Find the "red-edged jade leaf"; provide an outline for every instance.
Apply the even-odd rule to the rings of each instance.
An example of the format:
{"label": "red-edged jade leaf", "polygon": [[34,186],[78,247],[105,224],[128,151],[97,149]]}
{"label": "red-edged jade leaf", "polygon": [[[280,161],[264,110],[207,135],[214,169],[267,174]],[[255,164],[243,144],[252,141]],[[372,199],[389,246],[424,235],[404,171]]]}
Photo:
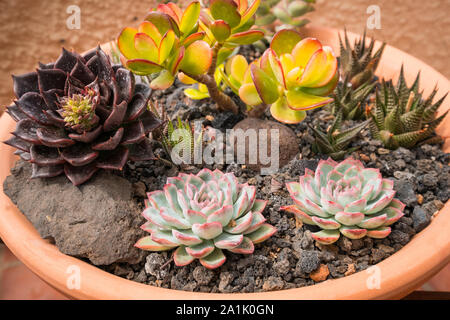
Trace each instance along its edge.
{"label": "red-edged jade leaf", "polygon": [[215,247],[214,246],[213,241],[209,240],[208,241],[204,241],[200,244],[192,246],[186,248],[187,253],[192,256],[196,258],[201,258],[206,256],[213,252]]}
{"label": "red-edged jade leaf", "polygon": [[277,83],[270,77],[259,67],[255,64],[251,64],[251,75],[256,89],[262,101],[266,104],[271,104],[278,100],[279,96]]}
{"label": "red-edged jade leaf", "polygon": [[247,104],[247,105],[254,106],[258,105],[262,103],[262,101],[256,88],[254,84],[252,83],[248,83],[243,85],[242,85],[240,89],[239,90],[239,95],[243,102]]}
{"label": "red-edged jade leaf", "polygon": [[183,41],[183,46],[186,47],[190,46],[190,45],[196,41],[201,40],[203,40],[206,34],[205,32],[201,31],[199,32],[197,32],[190,35]]}
{"label": "red-edged jade leaf", "polygon": [[209,68],[211,64],[212,60],[212,53],[211,49],[208,44],[204,41],[196,41],[189,46],[185,51],[184,56],[180,64],[180,70],[188,74],[193,75],[200,75],[205,73]]}
{"label": "red-edged jade leaf", "polygon": [[226,260],[226,258],[221,249],[215,248],[213,252],[207,256],[205,257],[200,259],[200,263],[205,267],[209,269],[214,269],[224,264]]}
{"label": "red-edged jade leaf", "polygon": [[174,30],[175,31],[179,31],[173,29],[177,28],[176,26],[176,22],[173,20],[174,19],[165,13],[156,11],[151,11],[144,20],[151,22],[158,30],[161,35],[164,35],[167,31],[171,29]]}
{"label": "red-edged jade leaf", "polygon": [[313,38],[305,38],[296,44],[296,45],[292,51],[292,55],[294,58],[296,66],[303,68],[305,68],[308,62],[314,53],[322,48],[321,43],[317,39]]}
{"label": "red-edged jade leaf", "polygon": [[159,32],[158,28],[150,22],[146,21],[144,21],[139,25],[138,32],[140,33],[144,33],[151,37],[154,41],[157,46],[159,46],[160,42],[161,42],[162,36]]}
{"label": "red-edged jade leaf", "polygon": [[265,223],[259,228],[255,231],[251,233],[246,235],[251,241],[255,244],[265,241],[275,233],[276,233],[277,229],[273,226],[269,224]]}
{"label": "red-edged jade leaf", "polygon": [[159,51],[159,63],[163,62],[167,59],[171,52],[173,48],[175,41],[175,34],[173,30],[169,30],[163,37],[160,44]]}
{"label": "red-edged jade leaf", "polygon": [[210,96],[208,92],[203,92],[199,90],[193,88],[189,88],[184,90],[184,94],[191,99],[195,100],[199,100],[207,98],[211,97]]}
{"label": "red-edged jade leaf", "polygon": [[216,20],[223,20],[232,28],[233,28],[239,25],[241,21],[241,16],[238,11],[238,7],[236,3],[232,0],[210,0],[210,10],[212,17]]}
{"label": "red-edged jade leaf", "polygon": [[240,245],[234,248],[228,250],[234,253],[243,254],[252,254],[254,251],[254,245],[252,241],[249,238],[245,237],[244,236],[243,240]]}
{"label": "red-edged jade leaf", "polygon": [[301,39],[301,35],[296,31],[291,29],[284,29],[277,32],[274,36],[271,42],[270,47],[279,57],[283,54],[287,53],[291,53],[294,48]]}
{"label": "red-edged jade leaf", "polygon": [[173,83],[175,79],[173,75],[168,70],[164,70],[159,74],[160,75],[156,78],[150,83],[150,87],[155,90],[164,90],[170,87]]}
{"label": "red-edged jade leaf", "polygon": [[314,53],[309,61],[306,66],[303,74],[298,84],[305,87],[320,87],[325,85],[332,80],[334,76],[337,71],[337,60],[332,51],[330,47],[322,47],[324,48],[319,50]]}
{"label": "red-edged jade leaf", "polygon": [[294,110],[288,107],[286,100],[283,96],[272,105],[271,104],[270,111],[272,116],[277,120],[283,123],[291,124],[295,124],[300,122],[304,120],[306,116],[306,112],[301,110],[299,111]]}
{"label": "red-edged jade leaf", "polygon": [[119,36],[117,41],[118,47],[121,53],[128,59],[133,59],[139,57],[139,54],[135,48],[134,43],[134,38],[138,31],[133,28],[127,27],[122,30],[122,31]]}
{"label": "red-edged jade leaf", "polygon": [[340,234],[339,230],[321,230],[323,231],[316,232],[311,234],[311,237],[318,242],[325,245],[331,244],[335,242],[339,239],[340,235]]}
{"label": "red-edged jade leaf", "polygon": [[174,252],[173,256],[174,262],[176,266],[185,266],[189,264],[195,260],[195,258],[188,254],[185,246],[179,246]]}
{"label": "red-edged jade leaf", "polygon": [[[241,13],[243,13],[242,16],[241,20],[240,25],[241,26],[247,23],[255,14],[260,4],[261,0],[254,0],[251,6],[247,8],[248,4],[247,0],[240,0],[240,4],[239,8],[242,9]],[[244,13],[244,8],[246,8]],[[245,2],[245,6],[244,4]]]}
{"label": "red-edged jade leaf", "polygon": [[198,82],[194,80],[188,76],[181,72],[179,72],[178,75],[178,79],[184,84],[185,84],[189,85],[194,84]]}
{"label": "red-edged jade leaf", "polygon": [[228,61],[230,61],[227,65],[227,73],[229,74],[240,84],[244,83],[244,78],[246,71],[248,67],[248,63],[244,56],[240,55],[235,56]]}
{"label": "red-edged jade leaf", "polygon": [[181,32],[185,34],[189,32],[193,29],[199,18],[201,7],[199,2],[198,1],[194,1],[187,7],[181,19],[179,27]]}
{"label": "red-edged jade leaf", "polygon": [[228,42],[235,44],[242,45],[248,45],[253,43],[263,38],[265,34],[261,31],[257,30],[248,30],[250,31],[246,31],[234,34],[228,39]]}
{"label": "red-edged jade leaf", "polygon": [[[159,3],[157,7],[157,11],[159,11],[165,13],[171,17],[176,21],[179,23],[182,16],[182,12],[180,12],[181,10],[175,5],[171,6],[170,7],[168,2],[168,4],[163,3]],[[169,4],[173,4],[174,3],[172,3]]]}
{"label": "red-edged jade leaf", "polygon": [[133,60],[128,60],[126,63],[126,67],[132,71],[134,73],[138,75],[148,75],[156,73],[162,70],[162,66],[158,65],[158,64],[148,60],[142,59],[131,59]]}
{"label": "red-edged jade leaf", "polygon": [[289,90],[286,95],[287,101],[289,107],[296,111],[303,110],[309,110],[320,107],[329,103],[333,101],[333,99],[329,97],[323,97],[311,95],[306,93],[299,89],[295,90]]}
{"label": "red-edged jade leaf", "polygon": [[150,61],[154,62],[158,62],[158,49],[154,41],[151,37],[144,33],[136,33],[134,37],[134,46],[138,53],[140,58],[143,58]]}
{"label": "red-edged jade leaf", "polygon": [[141,249],[145,250],[154,251],[165,251],[174,248],[174,246],[172,246],[162,245],[156,242],[151,239],[151,236],[147,236],[138,240],[134,246]]}
{"label": "red-edged jade leaf", "polygon": [[334,77],[325,86],[314,88],[306,87],[302,87],[302,91],[308,94],[318,96],[327,96],[333,92],[339,80],[339,73],[340,72],[336,71]]}
{"label": "red-edged jade leaf", "polygon": [[211,24],[210,29],[214,36],[217,41],[221,43],[228,39],[230,37],[231,33],[231,29],[229,25],[223,20],[216,20]]}

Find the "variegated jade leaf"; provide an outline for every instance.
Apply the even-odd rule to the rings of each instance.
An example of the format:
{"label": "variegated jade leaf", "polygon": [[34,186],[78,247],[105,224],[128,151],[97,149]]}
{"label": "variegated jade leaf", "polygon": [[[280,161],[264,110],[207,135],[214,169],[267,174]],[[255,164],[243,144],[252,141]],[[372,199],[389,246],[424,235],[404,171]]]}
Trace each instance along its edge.
{"label": "variegated jade leaf", "polygon": [[187,48],[185,52],[184,56],[180,64],[180,70],[189,75],[200,75],[205,73],[209,68],[211,64],[212,60],[212,53],[211,49],[208,44],[204,41],[196,41]]}
{"label": "variegated jade leaf", "polygon": [[210,10],[212,17],[216,20],[222,20],[226,22],[231,28],[233,28],[239,25],[241,21],[241,16],[238,11],[238,7],[236,3],[232,0],[210,0]]}

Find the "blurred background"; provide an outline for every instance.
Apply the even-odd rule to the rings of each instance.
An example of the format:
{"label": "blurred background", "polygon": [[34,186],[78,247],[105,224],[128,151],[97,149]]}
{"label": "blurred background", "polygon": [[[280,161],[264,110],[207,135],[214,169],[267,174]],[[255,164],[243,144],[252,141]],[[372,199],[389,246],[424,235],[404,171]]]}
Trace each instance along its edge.
{"label": "blurred background", "polygon": [[[19,74],[33,70],[39,61],[46,63],[54,60],[59,56],[62,46],[81,52],[85,51],[99,44],[113,40],[124,26],[137,25],[145,16],[146,12],[158,2],[150,0],[131,1],[127,0],[0,0],[0,58],[2,62],[0,66],[0,107],[10,104],[13,98],[11,74]],[[366,12],[369,6],[376,5],[380,7],[381,29],[368,30],[368,35],[384,41],[422,60],[446,76],[450,77],[449,59],[450,51],[450,0],[436,0],[430,1],[414,0],[316,0],[315,11],[305,15],[313,24],[343,29],[358,33],[362,33],[371,14]],[[39,280],[9,252],[5,246],[0,245],[0,298],[28,298],[41,299],[62,297]],[[433,280],[422,288],[430,290],[450,290],[450,268],[448,267]],[[81,19],[80,29],[70,30],[65,23],[72,12],[67,12],[68,7],[73,5],[79,6]],[[190,1],[177,1],[181,3]]]}

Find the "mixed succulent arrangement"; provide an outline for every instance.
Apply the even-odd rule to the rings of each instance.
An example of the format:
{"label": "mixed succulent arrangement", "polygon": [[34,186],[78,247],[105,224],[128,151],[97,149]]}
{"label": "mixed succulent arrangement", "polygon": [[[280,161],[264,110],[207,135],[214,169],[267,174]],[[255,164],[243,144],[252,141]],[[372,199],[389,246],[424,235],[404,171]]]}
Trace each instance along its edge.
{"label": "mixed succulent arrangement", "polygon": [[[32,178],[47,178],[65,174],[74,185],[86,183],[98,169],[122,170],[128,160],[142,161],[155,159],[150,138],[158,140],[169,155],[178,144],[194,144],[194,134],[189,123],[180,119],[173,121],[166,114],[157,110],[151,99],[151,90],[166,90],[178,79],[189,86],[183,92],[192,99],[212,98],[220,111],[241,112],[231,95],[235,94],[247,107],[248,114],[263,114],[268,107],[273,118],[285,124],[298,124],[306,118],[306,111],[327,105],[335,120],[325,133],[319,126],[310,128],[315,137],[314,151],[331,157],[320,162],[315,172],[307,169],[297,182],[288,182],[286,187],[295,204],[280,208],[291,213],[304,223],[316,226],[322,230],[311,235],[318,242],[325,245],[337,242],[341,234],[350,239],[359,239],[366,236],[379,239],[387,237],[391,231],[390,226],[402,217],[405,205],[394,197],[393,180],[383,179],[379,169],[365,168],[361,162],[347,156],[357,149],[351,144],[368,125],[372,137],[381,141],[386,148],[411,148],[420,143],[440,141],[434,131],[448,113],[436,118],[436,113],[446,96],[433,103],[437,90],[425,99],[419,91],[419,74],[411,87],[407,86],[402,68],[396,86],[391,81],[378,83],[375,72],[385,47],[384,43],[375,51],[375,40],[366,43],[366,34],[351,46],[347,34],[340,41],[340,57],[336,57],[332,49],[314,38],[302,38],[297,31],[284,26],[274,34],[257,26],[268,26],[278,20],[290,26],[303,26],[308,21],[297,18],[313,9],[314,0],[275,1],[211,0],[192,2],[183,10],[173,3],[162,3],[148,14],[138,28],[125,27],[117,38],[117,49],[112,52],[113,60],[99,47],[82,55],[64,49],[55,63],[40,64],[37,71],[13,77],[16,100],[6,110],[17,123],[13,136],[5,143],[17,149],[16,154],[32,164]],[[181,173],[176,177],[170,177],[162,190],[149,192],[143,216],[147,221],[141,228],[151,234],[137,241],[136,247],[152,251],[174,250],[173,259],[177,266],[185,266],[197,259],[207,268],[217,268],[227,261],[222,249],[239,254],[252,254],[255,244],[265,241],[276,232],[276,228],[267,223],[263,213],[267,201],[256,199],[256,187],[239,183],[234,174],[202,169],[197,175]],[[244,56],[237,54],[239,46],[253,44],[265,37],[270,37],[270,45],[259,58],[249,62]],[[348,120],[358,121],[353,125],[346,125]],[[184,135],[174,135],[179,128]]]}
{"label": "mixed succulent arrangement", "polygon": [[141,228],[152,234],[141,239],[135,244],[139,248],[152,251],[161,251],[176,248],[173,255],[174,262],[178,266],[185,266],[198,258],[203,266],[212,269],[220,266],[227,260],[221,249],[241,254],[251,254],[254,250],[254,244],[259,243],[267,239],[276,232],[276,228],[267,223],[262,213],[268,201],[256,199],[256,187],[245,184],[240,184],[233,173],[224,173],[218,170],[212,171],[203,168],[197,175],[180,173],[177,177],[168,178],[163,190],[150,192],[143,215],[147,221]]}

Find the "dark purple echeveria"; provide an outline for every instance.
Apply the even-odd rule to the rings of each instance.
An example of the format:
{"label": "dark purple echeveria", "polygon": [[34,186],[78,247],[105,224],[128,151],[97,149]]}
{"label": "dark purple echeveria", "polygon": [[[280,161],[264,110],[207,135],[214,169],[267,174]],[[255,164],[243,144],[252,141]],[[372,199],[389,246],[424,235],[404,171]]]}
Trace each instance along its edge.
{"label": "dark purple echeveria", "polygon": [[32,178],[54,177],[64,173],[75,186],[88,181],[98,169],[106,169],[121,170],[128,160],[141,161],[154,159],[150,142],[147,136],[149,132],[160,126],[161,122],[147,107],[151,89],[143,83],[135,83],[134,75],[120,65],[112,65],[108,56],[99,47],[83,55],[63,49],[62,53],[55,63],[39,65],[37,71],[13,77],[16,99],[13,104],[7,108],[7,112],[17,123],[13,137],[4,142],[18,149],[16,153],[23,159],[32,163]]}

